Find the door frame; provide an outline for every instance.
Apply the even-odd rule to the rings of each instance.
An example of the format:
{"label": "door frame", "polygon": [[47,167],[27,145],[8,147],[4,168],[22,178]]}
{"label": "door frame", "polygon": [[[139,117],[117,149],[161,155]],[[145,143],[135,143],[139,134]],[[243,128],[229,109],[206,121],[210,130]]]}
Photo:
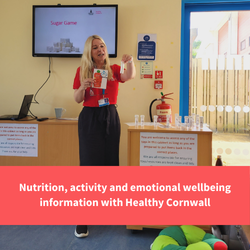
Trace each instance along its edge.
{"label": "door frame", "polygon": [[181,44],[180,49],[181,47],[180,60],[180,82],[179,105],[179,112],[180,116],[184,117],[185,116],[189,116],[189,79],[190,53],[190,12],[221,11],[231,11],[250,10],[250,0],[242,0],[238,1],[234,0],[182,0],[181,11]]}

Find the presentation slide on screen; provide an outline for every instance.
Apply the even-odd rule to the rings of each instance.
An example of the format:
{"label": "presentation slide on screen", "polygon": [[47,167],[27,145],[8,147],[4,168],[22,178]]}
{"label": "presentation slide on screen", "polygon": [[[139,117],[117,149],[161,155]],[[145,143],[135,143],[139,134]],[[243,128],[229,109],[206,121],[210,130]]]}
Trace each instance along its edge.
{"label": "presentation slide on screen", "polygon": [[115,9],[110,7],[101,8],[66,8],[37,8],[35,12],[35,53],[63,53],[61,54],[73,53],[82,54],[85,42],[88,37],[92,35],[98,35],[102,37],[107,45],[108,53],[115,53]]}
{"label": "presentation slide on screen", "polygon": [[[147,166],[92,167],[60,166],[0,166],[0,192],[1,208],[0,221],[2,225],[116,225],[240,225],[250,225],[249,200],[249,167],[191,167],[181,166],[177,167]],[[18,207],[18,212],[11,212]],[[89,216],[79,216],[79,214],[86,214]]]}

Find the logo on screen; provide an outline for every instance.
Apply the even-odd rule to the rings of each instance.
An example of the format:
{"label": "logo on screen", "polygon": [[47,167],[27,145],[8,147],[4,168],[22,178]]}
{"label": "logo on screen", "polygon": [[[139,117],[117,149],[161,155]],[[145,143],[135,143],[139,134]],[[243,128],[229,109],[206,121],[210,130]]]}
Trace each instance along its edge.
{"label": "logo on screen", "polygon": [[91,15],[95,15],[94,14],[91,9],[90,12],[87,14]]}

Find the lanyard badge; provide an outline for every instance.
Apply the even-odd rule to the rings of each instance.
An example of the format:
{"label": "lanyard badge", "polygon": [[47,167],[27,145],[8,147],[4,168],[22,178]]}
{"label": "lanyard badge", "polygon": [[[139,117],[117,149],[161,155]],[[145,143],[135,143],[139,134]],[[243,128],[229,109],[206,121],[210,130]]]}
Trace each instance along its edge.
{"label": "lanyard badge", "polygon": [[103,98],[99,100],[98,101],[99,107],[101,107],[109,105],[109,98],[104,98],[105,93],[105,89],[102,89]]}
{"label": "lanyard badge", "polygon": [[99,107],[101,107],[109,105],[109,98],[106,98],[98,100]]}

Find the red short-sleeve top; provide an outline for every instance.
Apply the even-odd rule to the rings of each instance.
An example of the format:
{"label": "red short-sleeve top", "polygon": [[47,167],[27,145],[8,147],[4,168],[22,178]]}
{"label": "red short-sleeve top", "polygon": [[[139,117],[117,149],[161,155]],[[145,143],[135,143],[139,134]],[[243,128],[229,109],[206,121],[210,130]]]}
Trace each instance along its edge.
{"label": "red short-sleeve top", "polygon": [[[117,101],[119,82],[123,82],[121,81],[120,70],[120,66],[115,64],[111,66],[111,68],[113,73],[113,77],[109,80],[107,82],[107,87],[105,91],[104,98],[109,98],[109,103],[111,104],[115,104],[118,102]],[[92,88],[92,90],[94,94],[93,96],[90,96],[90,88],[85,89],[85,96],[83,104],[83,106],[94,107],[99,107],[98,100],[103,99],[103,91],[102,89]],[[80,66],[77,70],[74,81],[73,88],[74,89],[78,89],[80,86]]]}

